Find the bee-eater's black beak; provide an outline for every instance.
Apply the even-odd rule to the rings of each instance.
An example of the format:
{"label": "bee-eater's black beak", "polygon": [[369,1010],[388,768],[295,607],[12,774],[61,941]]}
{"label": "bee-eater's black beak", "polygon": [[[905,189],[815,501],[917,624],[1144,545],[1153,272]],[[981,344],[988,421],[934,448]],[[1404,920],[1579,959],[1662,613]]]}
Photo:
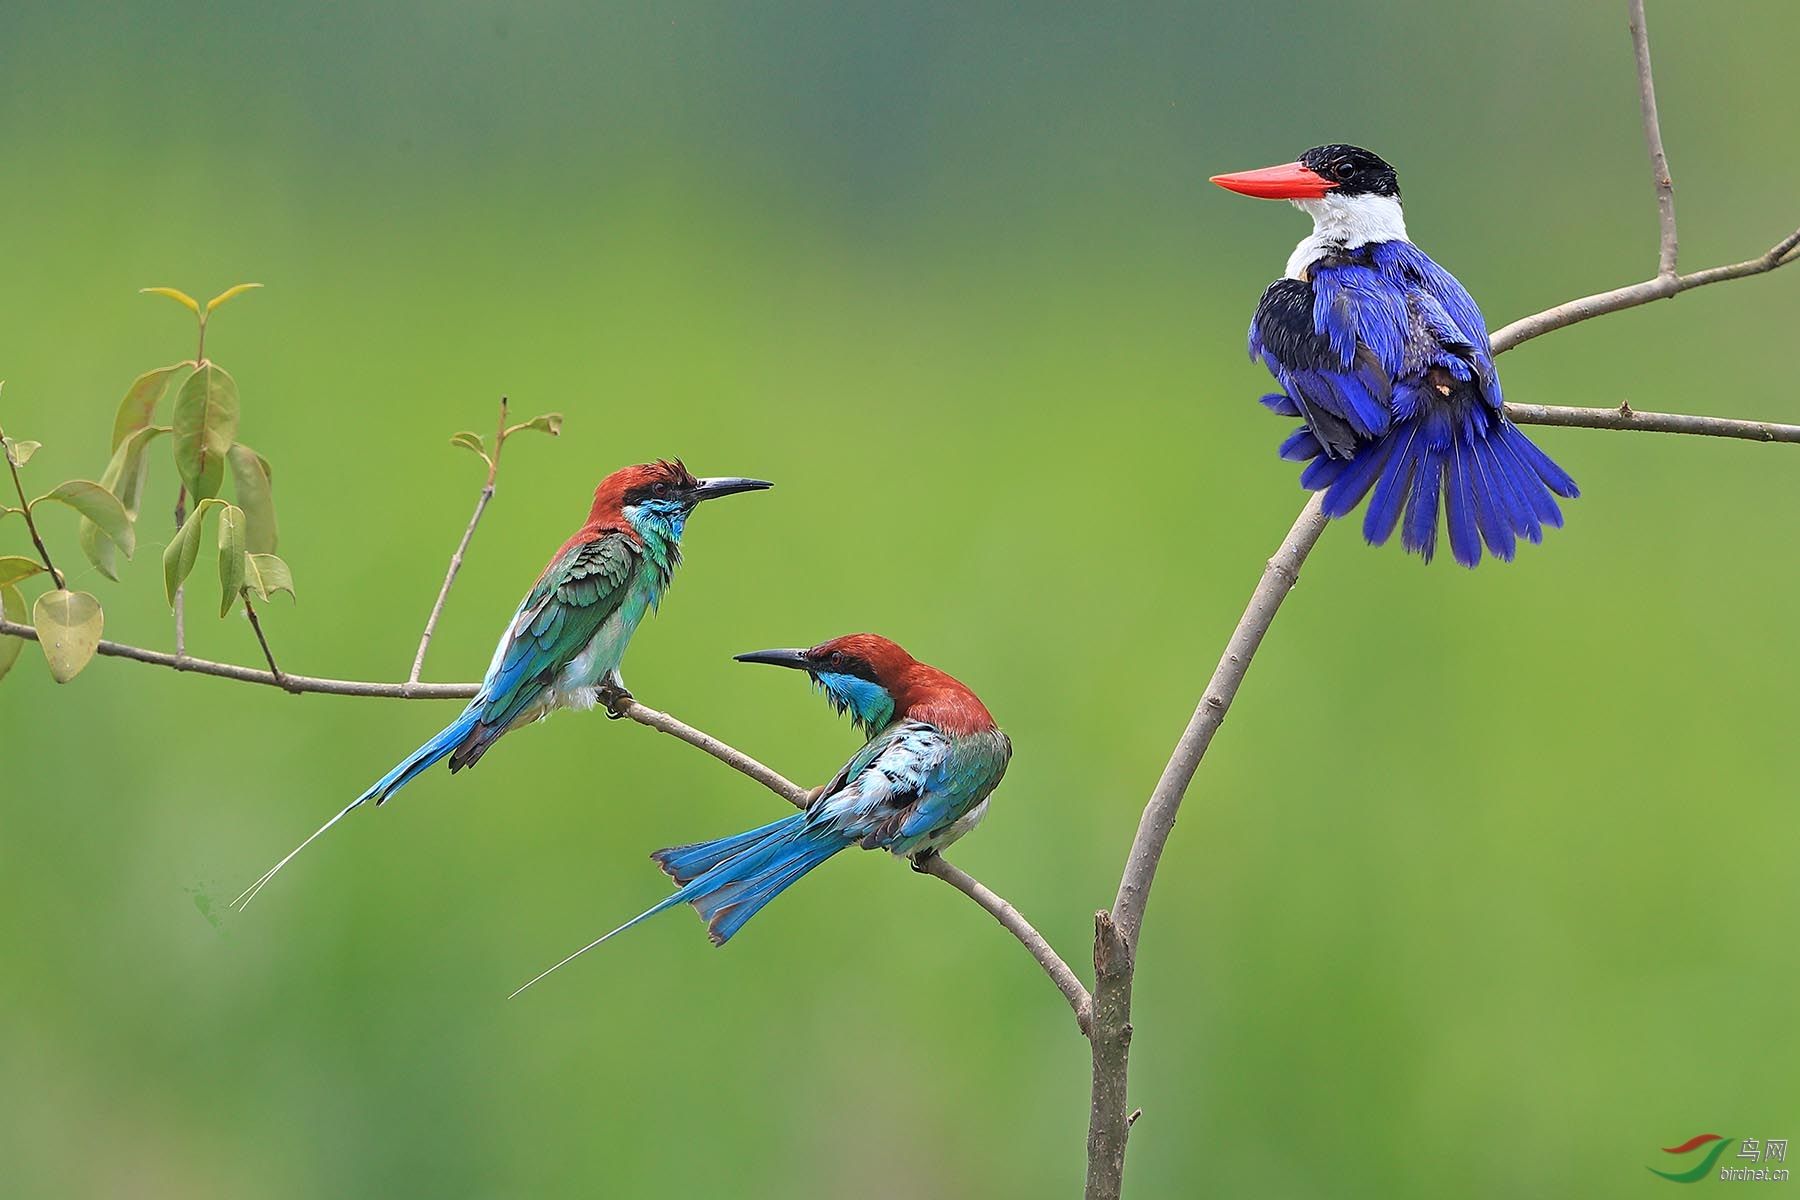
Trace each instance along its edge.
{"label": "bee-eater's black beak", "polygon": [[700,478],[688,493],[694,503],[744,492],[767,489],[773,486],[770,481],[737,477]]}
{"label": "bee-eater's black beak", "polygon": [[797,669],[810,670],[810,664],[807,659],[805,649],[772,649],[734,655],[735,661],[774,665]]}

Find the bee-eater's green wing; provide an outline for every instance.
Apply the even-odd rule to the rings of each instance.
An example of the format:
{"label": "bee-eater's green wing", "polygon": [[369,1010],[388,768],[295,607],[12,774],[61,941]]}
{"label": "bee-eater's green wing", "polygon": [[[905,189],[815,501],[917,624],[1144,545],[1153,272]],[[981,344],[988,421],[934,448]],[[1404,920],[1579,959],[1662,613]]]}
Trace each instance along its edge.
{"label": "bee-eater's green wing", "polygon": [[521,605],[497,651],[484,684],[480,723],[467,744],[474,753],[454,757],[452,767],[472,762],[487,745],[540,699],[559,673],[586,648],[608,617],[617,611],[630,588],[633,574],[642,565],[639,551],[623,533],[614,532],[573,547],[550,565]]}

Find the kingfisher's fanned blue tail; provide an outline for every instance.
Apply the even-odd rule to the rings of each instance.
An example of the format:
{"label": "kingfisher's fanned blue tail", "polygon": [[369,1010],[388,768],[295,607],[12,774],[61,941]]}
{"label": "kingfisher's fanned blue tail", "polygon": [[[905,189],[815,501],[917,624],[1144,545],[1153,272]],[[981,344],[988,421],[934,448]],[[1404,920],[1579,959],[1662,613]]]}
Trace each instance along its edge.
{"label": "kingfisher's fanned blue tail", "polygon": [[378,807],[413,778],[452,752],[476,726],[480,718],[479,704],[471,703],[456,720],[413,752],[282,859],[232,902],[235,907],[242,909],[266,886],[283,867],[316,839],[349,813],[372,799]]}
{"label": "kingfisher's fanned blue tail", "polygon": [[691,904],[708,925],[708,936],[714,945],[722,945],[765,905],[814,868],[851,844],[831,828],[821,825],[807,826],[807,814],[801,813],[750,831],[711,841],[662,849],[650,856],[679,885],[675,893],[547,969],[515,991],[513,997],[582,954],[652,916],[683,903]]}
{"label": "kingfisher's fanned blue tail", "polygon": [[1323,511],[1331,519],[1348,515],[1368,496],[1363,529],[1367,542],[1380,546],[1399,528],[1404,548],[1429,562],[1435,550],[1441,497],[1454,560],[1470,568],[1480,563],[1483,543],[1496,559],[1511,561],[1518,536],[1537,544],[1545,527],[1560,527],[1564,521],[1555,497],[1578,498],[1578,485],[1510,420],[1474,407],[1460,416],[1433,405],[1411,417],[1396,421],[1383,436],[1363,444],[1350,458],[1330,458],[1308,428],[1297,429],[1280,447],[1283,459],[1310,462],[1300,477],[1303,487],[1325,493]]}

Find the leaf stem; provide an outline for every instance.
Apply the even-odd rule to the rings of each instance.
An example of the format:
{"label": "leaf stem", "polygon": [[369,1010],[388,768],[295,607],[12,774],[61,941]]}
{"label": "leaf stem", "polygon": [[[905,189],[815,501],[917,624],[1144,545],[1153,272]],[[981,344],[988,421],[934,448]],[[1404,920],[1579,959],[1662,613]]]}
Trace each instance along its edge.
{"label": "leaf stem", "polygon": [[6,459],[20,502],[22,513],[32,540],[44,564],[59,590],[66,590],[66,581],[63,575],[55,566],[33,518],[31,503],[26,499],[17,467],[8,453]]}

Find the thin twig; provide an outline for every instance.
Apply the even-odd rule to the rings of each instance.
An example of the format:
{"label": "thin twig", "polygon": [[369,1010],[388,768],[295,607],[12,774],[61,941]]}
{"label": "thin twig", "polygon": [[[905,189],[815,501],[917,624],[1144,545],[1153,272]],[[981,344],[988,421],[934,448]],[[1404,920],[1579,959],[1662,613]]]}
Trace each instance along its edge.
{"label": "thin twig", "polygon": [[665,733],[701,750],[736,771],[747,776],[798,808],[806,808],[809,792],[748,755],[666,713],[648,707],[632,699],[621,707],[621,715],[647,727]]}
{"label": "thin twig", "polygon": [[503,396],[500,401],[497,431],[493,455],[488,460],[488,473],[470,520],[452,557],[444,580],[423,630],[408,679],[409,683],[416,683],[421,675],[424,661],[438,621],[479,521],[494,495],[499,462],[505,440],[508,399]]}
{"label": "thin twig", "polygon": [[1578,408],[1507,403],[1506,411],[1509,418],[1520,424],[1630,430],[1740,439],[1767,442],[1800,443],[1800,425],[1795,425],[1683,414],[1637,411],[1625,403],[1616,408]]}
{"label": "thin twig", "polygon": [[[100,656],[116,657],[193,673],[282,688],[288,692],[404,699],[468,699],[478,691],[476,684],[383,683],[320,678],[284,673],[279,679],[270,671],[178,655],[103,640],[98,643],[97,652]],[[33,626],[11,622],[0,616],[0,634],[35,641],[39,639]]]}
{"label": "thin twig", "polygon": [[1650,303],[1702,286],[1766,273],[1795,261],[1800,243],[1800,229],[1760,256],[1737,263],[1700,270],[1684,275],[1661,276],[1636,284],[1575,299],[1507,324],[1491,336],[1492,351],[1497,354],[1543,334],[1601,316]]}
{"label": "thin twig", "polygon": [[13,462],[10,454],[6,454],[5,458],[19,498],[22,513],[32,540],[46,569],[50,574],[58,590],[66,590],[66,579],[55,566],[44,542],[41,537],[32,514],[30,502],[26,499],[17,467]]}
{"label": "thin twig", "polygon": [[[184,585],[178,585],[173,596],[172,605],[174,626],[175,656],[179,659],[185,659]],[[186,493],[184,484],[178,488],[178,496],[173,515],[176,530],[178,534],[184,524],[186,515],[185,509]],[[202,322],[201,339],[203,344],[204,326]]]}
{"label": "thin twig", "polygon": [[1088,992],[1074,972],[1047,941],[1012,905],[965,872],[951,864],[940,855],[931,855],[915,864],[921,872],[935,876],[959,890],[989,913],[1028,950],[1067,999],[1083,1034],[1088,1034],[1091,1025],[1092,1001]]}
{"label": "thin twig", "polygon": [[247,617],[261,647],[272,674],[277,684],[286,690],[293,691],[288,679],[277,665],[253,605],[247,594],[242,597]]}
{"label": "thin twig", "polygon": [[1658,276],[1664,278],[1676,275],[1678,243],[1672,179],[1663,145],[1653,81],[1650,51],[1645,21],[1643,0],[1630,0],[1628,24],[1633,43],[1638,77],[1641,116],[1653,173],[1653,182],[1658,208],[1660,234]]}

